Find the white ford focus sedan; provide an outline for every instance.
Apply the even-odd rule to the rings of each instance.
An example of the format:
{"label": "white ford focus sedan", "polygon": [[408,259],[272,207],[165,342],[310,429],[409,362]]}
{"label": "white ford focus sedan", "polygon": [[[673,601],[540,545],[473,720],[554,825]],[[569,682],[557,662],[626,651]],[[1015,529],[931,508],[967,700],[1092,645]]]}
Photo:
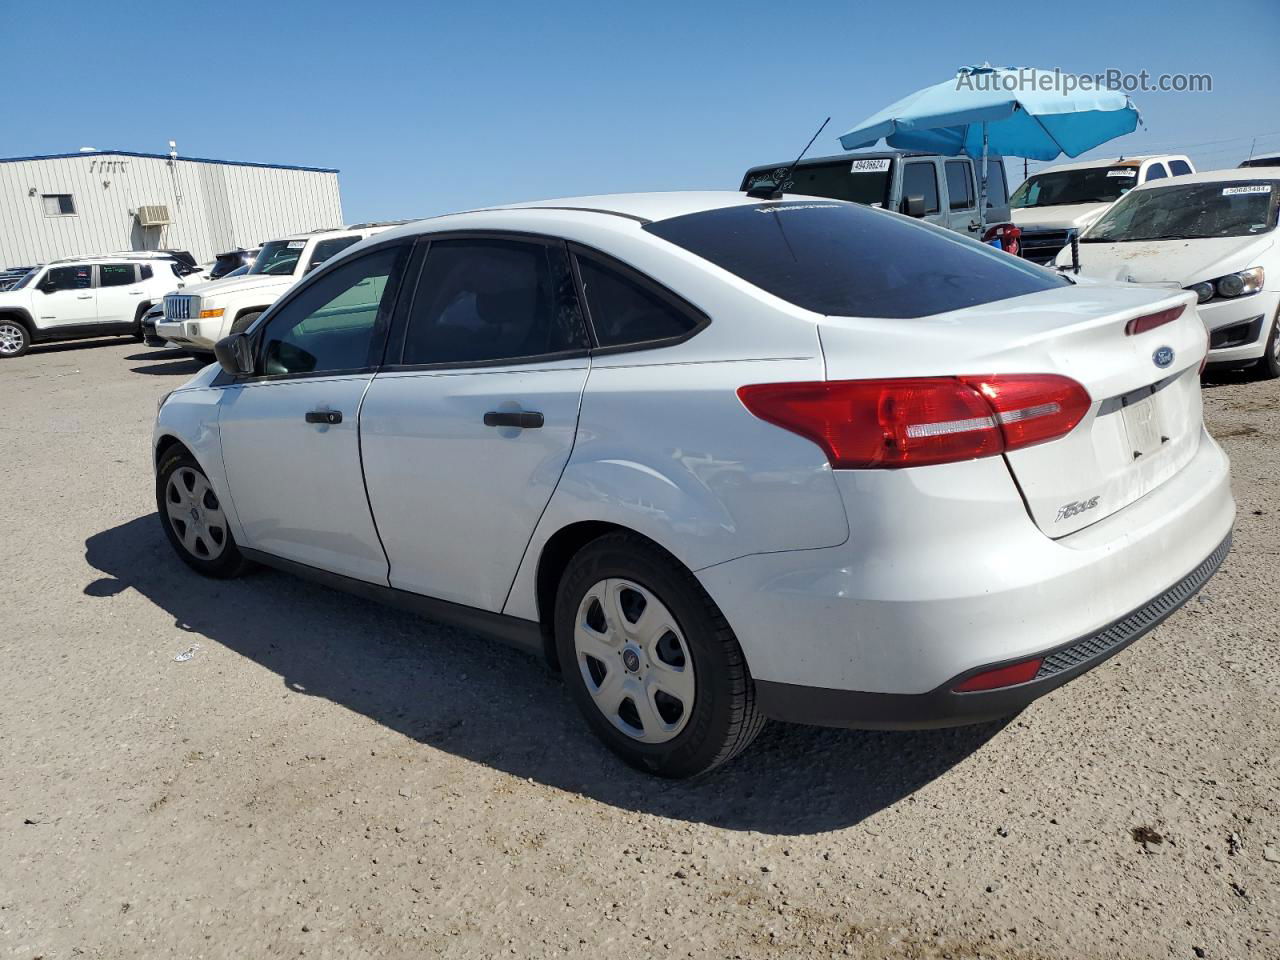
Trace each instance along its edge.
{"label": "white ford focus sedan", "polygon": [[483,631],[539,652],[560,669],[593,730],[627,761],[663,776],[693,776],[735,756],[769,718],[846,727],[937,727],[1006,716],[1108,658],[1160,622],[1206,583],[1227,553],[1234,514],[1226,457],[1202,427],[1199,376],[1207,341],[1190,292],[1073,281],[948,232],[887,212],[827,199],[759,200],[728,192],[578,198],[453,215],[393,229],[347,250],[291,290],[247,330],[218,343],[218,361],[165,399],[154,433],[159,518],[179,557],[204,575],[232,577],[256,561]]}

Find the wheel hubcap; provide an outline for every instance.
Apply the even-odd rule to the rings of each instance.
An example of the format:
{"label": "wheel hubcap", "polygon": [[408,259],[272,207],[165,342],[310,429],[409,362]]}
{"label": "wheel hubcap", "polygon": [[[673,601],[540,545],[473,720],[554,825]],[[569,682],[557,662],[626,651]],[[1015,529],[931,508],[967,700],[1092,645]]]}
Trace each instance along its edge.
{"label": "wheel hubcap", "polygon": [[201,473],[189,467],[181,467],[171,475],[166,487],[165,500],[170,524],[184,548],[193,556],[203,560],[215,560],[224,551],[228,537],[225,516],[216,497],[207,480]]}
{"label": "wheel hubcap", "polygon": [[21,349],[24,338],[22,329],[11,323],[2,323],[0,327],[0,353],[7,354],[15,354]]}
{"label": "wheel hubcap", "polygon": [[574,636],[576,657],[583,680],[597,708],[619,731],[643,743],[661,743],[674,739],[685,727],[693,709],[696,688],[692,658],[678,623],[664,604],[648,589],[627,579],[606,579],[598,582],[587,591],[577,613]]}

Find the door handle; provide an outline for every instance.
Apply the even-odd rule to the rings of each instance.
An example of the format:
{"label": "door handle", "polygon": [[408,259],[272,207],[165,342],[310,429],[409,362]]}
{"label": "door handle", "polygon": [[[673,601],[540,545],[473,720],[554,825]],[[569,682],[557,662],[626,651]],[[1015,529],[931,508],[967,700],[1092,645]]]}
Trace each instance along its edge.
{"label": "door handle", "polygon": [[497,427],[516,427],[522,429],[534,429],[541,428],[544,424],[544,418],[542,412],[530,411],[492,411],[485,413],[483,421],[486,426]]}
{"label": "door handle", "polygon": [[305,414],[306,423],[315,424],[335,425],[342,422],[343,416],[340,411],[320,410],[310,411]]}
{"label": "door handle", "polygon": [[85,300],[92,299],[93,295],[77,295],[77,299]]}

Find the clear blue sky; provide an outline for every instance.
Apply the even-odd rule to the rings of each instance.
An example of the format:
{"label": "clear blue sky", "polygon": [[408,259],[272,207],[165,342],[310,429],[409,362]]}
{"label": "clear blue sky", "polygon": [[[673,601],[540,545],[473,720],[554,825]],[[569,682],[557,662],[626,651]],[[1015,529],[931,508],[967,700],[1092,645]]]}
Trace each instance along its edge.
{"label": "clear blue sky", "polygon": [[[793,156],[827,115],[833,120],[813,152],[838,153],[837,134],[920,86],[944,80],[963,64],[1029,65],[1087,74],[1106,70],[1210,73],[1212,94],[1136,94],[1147,129],[1108,145],[1103,153],[1182,150],[1203,168],[1236,165],[1259,134],[1258,152],[1280,148],[1280,0],[1180,0],[1031,3],[889,2],[804,4],[733,2],[434,3],[430,2],[122,3],[4,0],[6,105],[0,157],[73,151],[82,145],[162,153],[172,137],[185,155],[339,167],[347,219],[397,218],[541,197],[634,190],[736,187],[746,166]],[[1021,162],[1010,161],[1011,180],[1021,180]]]}

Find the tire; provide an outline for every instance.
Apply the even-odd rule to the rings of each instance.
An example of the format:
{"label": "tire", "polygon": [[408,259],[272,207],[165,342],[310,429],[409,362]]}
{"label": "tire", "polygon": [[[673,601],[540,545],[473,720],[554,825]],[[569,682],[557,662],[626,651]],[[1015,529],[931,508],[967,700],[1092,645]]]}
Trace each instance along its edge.
{"label": "tire", "polygon": [[1258,360],[1253,369],[1255,379],[1267,380],[1280,378],[1280,309],[1272,322],[1262,358]]}
{"label": "tire", "polygon": [[19,321],[8,318],[0,318],[0,357],[5,359],[19,357],[27,353],[31,345],[31,336],[25,325]]}
{"label": "tire", "polygon": [[145,338],[142,325],[143,318],[149,310],[152,305],[148,303],[141,304],[136,313],[134,324],[130,335],[136,342],[143,342]]}
{"label": "tire", "polygon": [[230,329],[229,334],[234,334],[243,332],[260,316],[263,311],[256,311],[241,315],[234,321]]}
{"label": "tire", "polygon": [[183,448],[176,447],[164,455],[157,472],[156,491],[158,513],[167,538],[181,559],[194,570],[210,578],[226,579],[238,576],[246,570],[249,564],[238,549],[217,499],[202,468]]}
{"label": "tire", "polygon": [[[558,586],[554,615],[557,656],[571,694],[595,734],[627,763],[644,771],[672,779],[696,776],[729,761],[748,746],[764,726],[765,718],[756,708],[754,687],[743,653],[724,616],[691,573],[665,551],[637,535],[621,532],[604,535],[582,548],[570,561]],[[618,630],[619,617],[628,623]]]}

